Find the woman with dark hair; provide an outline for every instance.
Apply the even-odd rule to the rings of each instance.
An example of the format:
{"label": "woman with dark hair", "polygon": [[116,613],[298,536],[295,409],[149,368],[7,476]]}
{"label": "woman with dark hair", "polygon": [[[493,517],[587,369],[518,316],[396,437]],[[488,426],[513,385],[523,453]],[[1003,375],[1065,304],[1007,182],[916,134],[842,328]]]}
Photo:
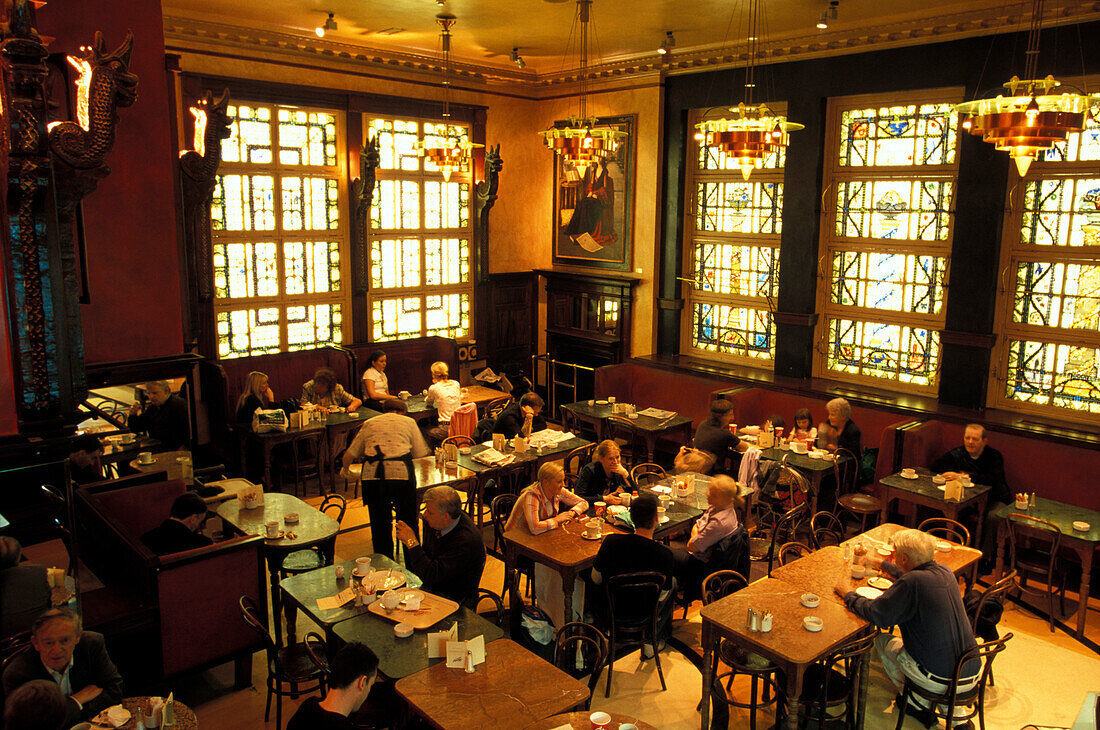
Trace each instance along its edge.
{"label": "woman with dark hair", "polygon": [[370,407],[382,411],[382,402],[392,397],[389,391],[388,378],[385,373],[387,362],[387,357],[385,352],[381,350],[376,350],[369,355],[370,367],[364,371],[362,378],[363,383],[364,403]]}
{"label": "woman with dark hair", "polygon": [[331,369],[322,367],[315,372],[312,379],[304,384],[302,389],[301,404],[309,403],[326,409],[343,408],[350,412],[355,411],[362,405],[362,401],[346,392],[342,385],[337,382],[336,375]]}

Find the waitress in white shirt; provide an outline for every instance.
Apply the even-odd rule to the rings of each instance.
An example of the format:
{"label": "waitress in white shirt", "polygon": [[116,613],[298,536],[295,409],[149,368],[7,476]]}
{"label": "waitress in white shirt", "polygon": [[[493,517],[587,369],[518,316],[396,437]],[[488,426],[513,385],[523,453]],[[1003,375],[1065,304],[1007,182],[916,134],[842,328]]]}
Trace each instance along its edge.
{"label": "waitress in white shirt", "polygon": [[382,401],[393,398],[389,391],[388,378],[385,373],[387,362],[387,357],[384,351],[376,350],[369,355],[370,367],[363,374],[362,379],[363,383],[364,405],[377,410],[382,410]]}

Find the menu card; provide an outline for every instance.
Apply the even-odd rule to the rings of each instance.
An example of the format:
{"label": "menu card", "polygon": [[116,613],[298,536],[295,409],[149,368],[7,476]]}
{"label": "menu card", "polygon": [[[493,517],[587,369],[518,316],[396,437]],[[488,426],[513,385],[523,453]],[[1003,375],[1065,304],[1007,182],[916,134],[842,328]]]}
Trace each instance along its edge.
{"label": "menu card", "polygon": [[320,598],[316,599],[317,606],[321,610],[330,610],[339,608],[355,598],[355,588],[349,587],[334,596]]}
{"label": "menu card", "polygon": [[473,672],[476,666],[485,661],[484,637],[480,635],[467,641],[448,641],[446,645],[447,658],[446,663],[447,668],[463,668],[468,672]]}
{"label": "menu card", "polygon": [[452,625],[449,631],[429,633],[427,637],[428,658],[442,658],[448,656],[447,647],[450,642],[457,642],[457,623]]}

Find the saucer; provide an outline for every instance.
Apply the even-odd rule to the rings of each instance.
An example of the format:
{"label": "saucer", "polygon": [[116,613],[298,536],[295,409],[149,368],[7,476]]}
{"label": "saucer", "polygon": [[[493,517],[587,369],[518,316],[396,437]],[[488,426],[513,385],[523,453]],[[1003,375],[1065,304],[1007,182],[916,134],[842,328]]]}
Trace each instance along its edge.
{"label": "saucer", "polygon": [[367,576],[371,572],[368,568],[368,572],[365,574],[360,573],[357,568],[353,568],[350,574],[356,577],[362,578]]}
{"label": "saucer", "polygon": [[1076,521],[1071,525],[1075,531],[1083,532],[1087,532],[1091,529],[1091,525],[1087,522],[1081,521]]}
{"label": "saucer", "polygon": [[286,534],[286,532],[282,530],[279,530],[276,535],[272,536],[265,535],[265,539],[270,540],[278,540],[283,538]]}
{"label": "saucer", "polygon": [[581,534],[582,539],[593,541],[599,540],[603,537],[602,533],[599,535],[592,535],[587,531],[583,531]]}
{"label": "saucer", "polygon": [[903,473],[899,473],[899,476],[906,479],[913,480],[918,479],[919,475],[915,473],[911,475],[907,475]]}
{"label": "saucer", "polygon": [[138,459],[137,462],[142,465],[151,465],[157,462],[156,456],[148,460],[144,460]]}
{"label": "saucer", "polygon": [[670,518],[670,517],[666,515],[665,517],[660,518],[659,522],[662,524],[669,522]]}
{"label": "saucer", "polygon": [[863,586],[855,589],[855,592],[862,597],[873,600],[882,595],[883,591],[869,586]]}
{"label": "saucer", "polygon": [[878,576],[867,579],[868,585],[872,587],[883,591],[887,589],[892,585],[892,581],[886,578]]}
{"label": "saucer", "polygon": [[597,400],[595,405],[608,405],[608,401],[606,400]]}

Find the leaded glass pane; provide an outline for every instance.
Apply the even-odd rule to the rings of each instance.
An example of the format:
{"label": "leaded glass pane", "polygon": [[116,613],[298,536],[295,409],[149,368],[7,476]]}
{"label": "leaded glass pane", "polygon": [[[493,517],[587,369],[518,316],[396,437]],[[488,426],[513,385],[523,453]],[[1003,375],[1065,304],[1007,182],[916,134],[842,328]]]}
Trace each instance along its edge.
{"label": "leaded glass pane", "polygon": [[426,229],[463,228],[469,225],[469,202],[470,185],[465,183],[436,181],[432,180],[424,182],[424,225]]}
{"label": "leaded glass pane", "polygon": [[1100,246],[1100,178],[1067,178],[1063,179],[1045,179],[1027,182],[1025,187],[1020,242],[1025,245],[1046,245],[1075,247],[1088,246]]}
{"label": "leaded glass pane", "polygon": [[417,148],[419,137],[419,123],[415,121],[375,119],[369,121],[369,132],[379,140],[380,158],[379,168],[383,170],[398,170],[413,172],[420,170],[420,158]]}
{"label": "leaded glass pane", "polygon": [[329,344],[339,344],[342,340],[341,304],[325,304],[291,306],[287,308],[287,345],[289,351],[314,348]]}
{"label": "leaded glass pane", "polygon": [[211,209],[212,225],[213,231],[243,231],[250,230],[269,231],[275,229],[274,177],[266,175],[234,175],[217,175]]}
{"label": "leaded glass pane", "polygon": [[708,292],[773,298],[778,295],[778,248],[750,246],[729,243],[701,242],[695,244],[695,254],[696,290]]}
{"label": "leaded glass pane", "polygon": [[1091,116],[1086,118],[1085,128],[1083,132],[1071,134],[1066,142],[1058,143],[1041,155],[1039,159],[1045,162],[1084,161],[1093,161],[1100,160],[1100,121]]}
{"label": "leaded glass pane", "polygon": [[406,180],[381,180],[378,185],[376,202],[371,208],[372,228],[384,230],[407,229],[420,229],[420,188],[418,182]]}
{"label": "leaded glass pane", "polygon": [[950,211],[953,182],[926,180],[856,180],[839,182],[838,187],[836,222],[836,235],[846,237],[934,241],[948,239],[951,217]]}
{"label": "leaded glass pane", "polygon": [[620,310],[620,302],[616,299],[604,299],[603,302],[602,332],[609,334],[614,334],[617,332]]}
{"label": "leaded glass pane", "polygon": [[216,324],[219,358],[229,358],[260,355],[280,352],[280,311],[277,307],[258,308],[218,312]]}
{"label": "leaded glass pane", "polygon": [[311,241],[309,242],[288,242],[283,244],[285,292],[290,295],[335,292],[340,290],[340,255],[338,242]]}
{"label": "leaded glass pane", "polygon": [[[736,171],[740,176],[740,167],[737,157],[729,155],[719,148],[698,144],[697,149],[698,156],[697,161],[698,169],[709,171]],[[776,150],[767,153],[763,159],[758,171],[782,170],[785,163],[785,147],[781,147]]]}
{"label": "leaded glass pane", "polygon": [[272,241],[261,243],[248,243],[214,244],[213,249],[215,296],[219,299],[228,299],[277,296],[279,294],[278,275],[277,246]]}
{"label": "leaded glass pane", "polygon": [[1070,409],[1082,412],[1100,413],[1100,350],[1094,346],[1061,344],[1013,339],[1009,344],[1008,370],[1006,385],[1006,396],[1013,400]]}
{"label": "leaded glass pane", "polygon": [[725,182],[701,182],[697,187],[696,228],[702,231],[737,233],[781,234],[782,183],[729,181]]}
{"label": "leaded glass pane", "polygon": [[1022,262],[1017,264],[1017,280],[1014,313],[1014,322],[1037,326],[1070,328],[1100,332],[1100,264],[1037,262]]}
{"label": "leaded glass pane", "polygon": [[279,158],[281,165],[331,166],[336,164],[336,118],[334,114],[291,109],[278,109],[278,122]]}
{"label": "leaded glass pane", "polygon": [[938,315],[942,304],[942,288],[947,260],[943,257],[911,255],[881,252],[838,251],[833,253],[831,303],[838,305],[853,306],[901,312],[913,312]]}
{"label": "leaded glass pane", "polygon": [[307,177],[282,177],[282,215],[283,229],[288,231],[307,230],[335,230],[339,225],[338,181],[331,178]]}
{"label": "leaded glass pane", "polygon": [[774,358],[774,326],[771,311],[695,301],[693,308],[692,347],[699,350],[757,358]]}
{"label": "leaded glass pane", "polygon": [[468,336],[470,327],[469,318],[469,298],[467,293],[454,293],[439,295],[430,295],[425,297],[425,336],[440,336],[450,338],[458,338]]}
{"label": "leaded glass pane", "polygon": [[222,141],[222,162],[233,163],[239,162],[255,164],[267,164],[272,162],[271,109],[266,107],[230,106],[226,110],[231,120],[230,137]]}
{"label": "leaded glass pane", "polygon": [[420,241],[416,239],[373,239],[371,243],[371,268],[372,288],[393,288],[416,287],[421,285],[421,270]]}
{"label": "leaded glass pane", "polygon": [[468,281],[468,243],[466,239],[451,238],[449,239],[428,239],[424,240],[425,256],[425,284],[430,286],[459,284]]}
{"label": "leaded glass pane", "polygon": [[838,161],[841,166],[857,167],[932,165],[945,165],[954,163],[957,134],[957,115],[949,103],[905,105],[842,111]]}
{"label": "leaded glass pane", "polygon": [[398,339],[417,337],[422,336],[422,300],[418,295],[391,299],[375,299],[372,303],[372,341],[377,342]]}
{"label": "leaded glass pane", "polygon": [[835,371],[894,380],[903,383],[925,386],[934,384],[939,363],[939,333],[933,330],[902,325],[831,318],[828,323],[829,340],[828,344],[827,367]]}

